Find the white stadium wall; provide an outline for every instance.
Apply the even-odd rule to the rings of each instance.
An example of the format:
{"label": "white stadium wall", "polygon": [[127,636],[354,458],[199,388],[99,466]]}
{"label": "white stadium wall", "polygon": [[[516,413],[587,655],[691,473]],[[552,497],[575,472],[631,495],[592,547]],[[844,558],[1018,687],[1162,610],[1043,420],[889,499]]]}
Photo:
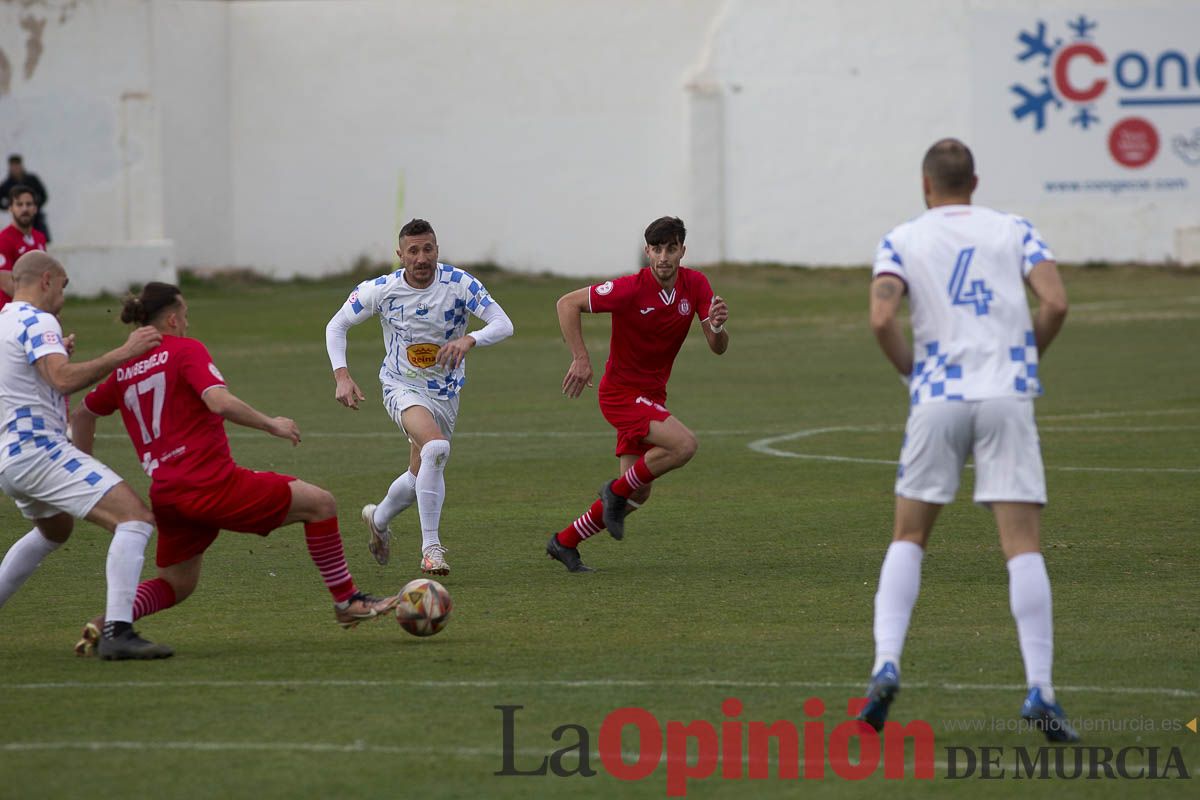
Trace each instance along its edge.
{"label": "white stadium wall", "polygon": [[390,260],[397,226],[412,215],[429,218],[439,231],[444,259],[463,263],[490,260],[515,269],[582,275],[613,274],[637,265],[643,225],[658,214],[681,214],[690,225],[689,262],[722,260],[847,265],[867,263],[882,232],[920,211],[919,160],[926,146],[941,135],[964,137],[976,152],[981,183],[976,200],[1031,217],[1063,260],[1200,261],[1200,44],[1200,0],[1126,2],[887,0],[521,0],[204,2],[200,0],[25,0],[0,6],[0,141],[43,177],[52,196],[47,212],[56,239],[83,270],[97,247],[119,256],[93,261],[107,288],[135,278],[122,273],[122,247],[141,248],[128,262],[172,265],[251,268],[279,276],[328,274],[348,267],[357,256]]}
{"label": "white stadium wall", "polygon": [[145,2],[119,1],[107,3],[0,3],[0,68],[0,149],[23,154],[27,169],[39,175],[51,196],[45,210],[55,241],[110,243],[135,238],[162,238],[160,165],[151,89],[151,53],[148,47],[149,8]]}
{"label": "white stadium wall", "polygon": [[232,8],[235,252],[239,261],[281,275],[344,268],[359,254],[392,257],[398,224],[416,215],[434,223],[444,259],[462,262],[489,260],[523,270],[595,274],[626,269],[638,262],[640,232],[649,220],[666,213],[687,215],[684,75],[701,48],[718,0],[556,0],[404,2],[308,2],[235,3]]}

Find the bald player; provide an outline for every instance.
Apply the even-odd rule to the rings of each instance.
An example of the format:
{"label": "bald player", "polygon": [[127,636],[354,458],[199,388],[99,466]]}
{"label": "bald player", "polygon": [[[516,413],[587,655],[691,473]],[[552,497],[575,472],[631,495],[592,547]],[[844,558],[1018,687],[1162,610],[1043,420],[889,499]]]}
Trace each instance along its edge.
{"label": "bald player", "polygon": [[64,396],[89,387],[125,361],[150,350],[161,342],[161,333],[147,325],[134,330],[122,346],[93,360],[72,364],[73,336],[64,337],[57,316],[63,307],[68,276],[60,262],[43,252],[36,251],[21,256],[13,267],[14,298],[0,312],[0,487],[35,526],[10,547],[0,565],[0,607],[13,595],[46,556],[68,540],[76,519],[85,519],[113,533],[106,564],[107,592],[106,619],[98,654],[106,660],[166,658],[173,654],[171,648],[142,639],[132,628],[133,604],[146,546],[154,530],[152,514],[127,484],[104,464],[74,447],[68,439]]}
{"label": "bald player", "polygon": [[[1067,297],[1052,252],[1033,225],[1023,218],[970,204],[978,183],[971,151],[960,141],[948,138],[935,143],[924,156],[922,182],[928,212],[895,228],[882,239],[876,254],[870,300],[871,327],[884,354],[908,384],[910,407],[895,485],[894,533],[883,563],[875,603],[874,632],[876,655],[866,705],[859,718],[880,730],[900,685],[900,656],[919,589],[922,558],[940,508],[954,499],[966,457],[973,454],[975,469],[974,501],[993,512],[1009,575],[1010,599],[1029,688],[1020,715],[1054,742],[1079,741],[1055,697],[1051,679],[1053,648],[1051,589],[1040,547],[1040,513],[1048,498],[1032,400],[1042,393],[1038,361],[1060,330],[1067,314]],[[910,302],[912,345],[902,331],[897,315],[905,294]],[[1039,301],[1032,315],[1026,297],[1027,286]]]}

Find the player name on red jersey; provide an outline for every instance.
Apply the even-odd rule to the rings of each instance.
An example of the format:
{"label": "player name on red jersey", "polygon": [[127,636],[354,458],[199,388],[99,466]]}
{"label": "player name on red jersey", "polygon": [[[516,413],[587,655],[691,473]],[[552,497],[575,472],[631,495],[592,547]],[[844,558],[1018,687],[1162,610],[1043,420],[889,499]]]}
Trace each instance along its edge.
{"label": "player name on red jersey", "polygon": [[117,381],[125,381],[142,374],[156,367],[167,363],[170,355],[169,351],[164,350],[153,354],[148,358],[138,362],[128,367],[118,367],[117,372]]}

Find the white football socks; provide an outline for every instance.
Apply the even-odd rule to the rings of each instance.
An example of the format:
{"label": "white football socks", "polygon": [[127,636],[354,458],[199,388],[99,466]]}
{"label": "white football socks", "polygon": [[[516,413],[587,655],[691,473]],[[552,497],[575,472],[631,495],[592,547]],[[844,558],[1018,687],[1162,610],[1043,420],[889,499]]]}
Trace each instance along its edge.
{"label": "white football socks", "polygon": [[440,542],[439,533],[440,517],[445,495],[444,471],[450,452],[450,443],[446,439],[432,440],[423,446],[421,452],[421,467],[415,481],[415,486],[422,533],[422,550]]}
{"label": "white football socks", "polygon": [[411,471],[406,471],[392,483],[385,497],[378,505],[374,513],[374,524],[381,529],[387,528],[393,518],[417,501],[416,484],[416,478]]}
{"label": "white football socks", "polygon": [[106,566],[107,592],[106,623],[119,622],[133,622],[133,606],[144,560],[144,551],[154,530],[152,524],[136,521],[128,521],[117,524],[108,552]]}
{"label": "white football socks", "polygon": [[893,541],[888,549],[882,567],[875,602],[874,633],[876,652],[875,663],[870,674],[876,674],[883,665],[890,660],[899,671],[900,659],[913,609],[919,593],[921,577],[921,567],[924,551],[919,545],[909,541]]}
{"label": "white football socks", "polygon": [[19,589],[46,556],[61,545],[46,538],[36,526],[12,545],[0,564],[0,608]]}
{"label": "white football socks", "polygon": [[1019,643],[1024,663],[1028,686],[1040,688],[1044,700],[1054,703],[1054,694],[1051,682],[1053,652],[1053,632],[1051,588],[1043,557],[1039,552],[1018,554],[1007,562],[1010,579],[1010,607],[1016,623]]}

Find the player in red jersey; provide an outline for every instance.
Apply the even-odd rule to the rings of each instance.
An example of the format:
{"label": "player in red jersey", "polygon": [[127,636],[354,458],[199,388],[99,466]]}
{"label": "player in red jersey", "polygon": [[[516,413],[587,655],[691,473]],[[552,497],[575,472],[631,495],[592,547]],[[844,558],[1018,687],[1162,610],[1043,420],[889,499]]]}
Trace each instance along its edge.
{"label": "player in red jersey", "polygon": [[[293,419],[266,416],[232,394],[203,344],[187,337],[188,307],[178,287],[154,281],[125,303],[121,321],[154,326],[163,334],[162,345],[122,365],[86,397],[71,419],[75,445],[86,453],[92,452],[97,418],[119,410],[135,449],[151,481],[150,497],[159,532],[156,559],[159,577],[139,584],[134,606],[134,620],[169,607],[189,597],[199,580],[203,555],[222,529],[265,536],[280,527],[302,521],[309,552],[334,600],[336,621],[346,629],[391,610],[399,597],[376,598],[358,591],[345,560],[333,496],[328,491],[287,475],[243,469],[233,461],[223,423],[227,420],[299,444],[301,435]],[[97,620],[90,622],[75,650],[87,656]]]}
{"label": "player in red jersey", "polygon": [[581,562],[577,544],[605,528],[619,541],[624,535],[624,516],[647,501],[653,480],[689,462],[699,446],[694,434],[666,408],[666,386],[676,357],[696,316],[712,352],[720,356],[730,343],[724,327],[729,315],[727,305],[712,289],[704,274],[679,265],[685,253],[686,228],[680,219],[665,216],[651,223],[645,231],[645,253],[650,265],[640,272],[568,293],[556,303],[560,326],[573,357],[561,389],[570,398],[576,398],[592,383],[593,371],[582,333],[582,313],[611,313],[612,321],[610,353],[599,388],[599,404],[604,417],[617,431],[616,455],[620,460],[621,476],[602,487],[601,496],[582,516],[550,538],[545,551],[572,572],[592,571]]}
{"label": "player in red jersey", "polygon": [[35,193],[31,188],[18,184],[9,191],[9,207],[12,219],[12,224],[0,231],[0,310],[11,300],[14,290],[12,271],[17,259],[24,253],[37,250],[45,251],[47,242],[44,234],[33,228],[33,222],[38,210]]}

